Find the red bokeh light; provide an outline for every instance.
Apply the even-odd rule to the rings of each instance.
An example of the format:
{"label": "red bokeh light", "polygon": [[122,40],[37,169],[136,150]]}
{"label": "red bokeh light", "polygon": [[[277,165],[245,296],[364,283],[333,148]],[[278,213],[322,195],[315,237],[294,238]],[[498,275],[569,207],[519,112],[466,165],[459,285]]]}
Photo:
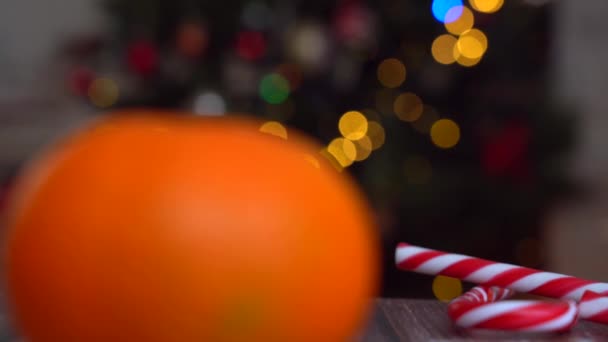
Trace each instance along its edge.
{"label": "red bokeh light", "polygon": [[264,56],[266,49],[266,40],[262,33],[254,31],[245,31],[238,34],[236,45],[236,51],[239,56],[244,59],[252,61],[256,60]]}

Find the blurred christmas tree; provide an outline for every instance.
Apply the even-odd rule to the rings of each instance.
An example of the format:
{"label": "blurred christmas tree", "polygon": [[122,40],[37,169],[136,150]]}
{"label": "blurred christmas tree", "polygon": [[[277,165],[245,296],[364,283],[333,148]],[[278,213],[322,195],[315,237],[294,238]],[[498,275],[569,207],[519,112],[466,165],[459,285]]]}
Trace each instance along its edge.
{"label": "blurred christmas tree", "polygon": [[[568,149],[573,143],[573,121],[548,94],[548,77],[551,46],[551,5],[536,6],[525,1],[473,0],[464,5],[460,0],[302,1],[283,1],[107,0],[104,4],[111,20],[108,36],[76,42],[67,50],[72,62],[68,80],[74,93],[101,107],[149,106],[186,108],[202,115],[244,111],[303,130],[328,143],[328,154],[354,174],[363,185],[379,215],[386,246],[387,283],[384,294],[394,294],[412,275],[397,275],[392,269],[392,251],[395,241],[405,240],[438,248],[537,266],[541,259],[528,256],[535,251],[539,226],[545,210],[567,186],[563,163]],[[270,123],[265,129],[271,132],[282,126]]]}

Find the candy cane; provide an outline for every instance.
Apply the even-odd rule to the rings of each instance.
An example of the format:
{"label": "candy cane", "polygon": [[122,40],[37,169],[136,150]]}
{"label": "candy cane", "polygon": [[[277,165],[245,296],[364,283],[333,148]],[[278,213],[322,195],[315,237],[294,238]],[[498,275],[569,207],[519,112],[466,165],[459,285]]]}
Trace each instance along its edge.
{"label": "candy cane", "polygon": [[448,314],[454,323],[459,327],[477,329],[507,330],[533,332],[557,332],[569,330],[576,323],[579,311],[577,305],[573,301],[549,302],[525,300],[500,301],[511,295],[512,291],[496,287],[489,288],[478,286],[454,300],[448,306]]}
{"label": "candy cane", "polygon": [[397,248],[395,256],[398,268],[415,272],[433,275],[444,275],[487,286],[494,286],[511,289],[520,292],[567,300],[579,301],[580,318],[608,324],[608,284],[581,279],[560,274],[543,271],[456,254],[452,254],[401,243]]}

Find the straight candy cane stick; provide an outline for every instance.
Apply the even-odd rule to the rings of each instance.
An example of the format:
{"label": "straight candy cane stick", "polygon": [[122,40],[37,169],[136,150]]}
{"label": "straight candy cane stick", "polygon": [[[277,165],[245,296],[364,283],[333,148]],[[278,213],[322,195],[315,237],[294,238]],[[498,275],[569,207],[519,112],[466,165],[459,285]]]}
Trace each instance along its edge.
{"label": "straight candy cane stick", "polygon": [[[597,293],[602,297],[608,296],[608,284],[581,279],[575,277],[532,269],[458,254],[453,254],[401,243],[397,247],[395,256],[397,267],[404,270],[433,275],[444,275],[487,286],[495,286],[502,287],[525,293],[529,293],[548,297],[580,301],[583,295],[588,291]],[[593,315],[586,314],[587,311],[581,313],[582,318],[588,319],[608,324],[608,301],[596,300],[594,310],[589,310]]]}

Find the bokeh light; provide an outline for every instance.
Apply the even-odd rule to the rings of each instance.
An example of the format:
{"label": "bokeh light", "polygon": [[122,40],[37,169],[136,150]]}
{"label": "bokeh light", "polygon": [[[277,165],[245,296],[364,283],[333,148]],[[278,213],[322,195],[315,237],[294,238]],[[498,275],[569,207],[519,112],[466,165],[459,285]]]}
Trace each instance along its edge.
{"label": "bokeh light", "polygon": [[379,65],[377,71],[377,76],[380,83],[384,86],[388,88],[394,88],[398,87],[405,81],[406,77],[406,69],[404,64],[399,60],[395,58],[390,58],[382,61]]}
{"label": "bokeh light", "polygon": [[385,131],[382,125],[375,121],[369,121],[368,124],[367,136],[370,138],[372,146],[372,150],[376,150],[380,148],[384,144],[385,140]]}
{"label": "bokeh light", "polygon": [[[461,0],[433,0],[431,8],[433,15],[435,19],[443,23],[447,23],[452,22],[458,19],[462,13],[463,4]],[[458,9],[454,11],[449,11],[454,8]]]}
{"label": "bokeh light", "polygon": [[191,58],[197,58],[201,56],[207,47],[209,39],[208,32],[202,23],[194,21],[188,21],[181,25],[178,30],[176,36],[176,47],[179,52],[185,56]]}
{"label": "bokeh light", "polygon": [[453,278],[440,275],[434,278],[432,286],[433,292],[437,299],[442,301],[447,302],[461,295],[463,291],[462,284],[460,280]]}
{"label": "bokeh light", "polygon": [[347,139],[343,138],[337,138],[328,143],[327,150],[332,157],[338,162],[341,167],[346,167],[351,165],[355,160],[357,155],[357,151],[355,146],[353,142]]}
{"label": "bokeh light", "polygon": [[119,95],[119,89],[116,83],[112,80],[108,78],[102,77],[94,80],[90,85],[87,92],[89,99],[91,103],[98,107],[102,108],[106,108],[112,106],[117,102]]}
{"label": "bokeh light", "polygon": [[404,121],[409,122],[413,122],[419,119],[422,114],[423,110],[423,102],[417,95],[407,92],[400,95],[395,99],[393,109],[398,118]]}
{"label": "bokeh light", "polygon": [[454,147],[458,143],[460,139],[460,129],[458,125],[452,120],[448,119],[440,119],[433,124],[431,128],[430,134],[432,142],[438,147],[446,149]]}
{"label": "bokeh light", "polygon": [[428,105],[424,105],[422,114],[419,119],[412,123],[412,127],[419,132],[425,134],[429,133],[433,124],[439,119],[439,115],[434,107]]}
{"label": "bokeh light", "polygon": [[274,104],[278,104],[284,102],[287,98],[289,94],[290,90],[289,83],[284,77],[276,73],[273,73],[266,76],[261,80],[259,89],[260,95],[266,102]]}
{"label": "bokeh light", "polygon": [[444,34],[439,36],[433,41],[431,49],[432,55],[433,57],[438,63],[447,65],[454,63],[456,59],[454,55],[454,51],[457,43],[457,38],[449,34]]}
{"label": "bokeh light", "polygon": [[288,54],[292,60],[301,66],[307,71],[312,72],[318,72],[324,70],[328,65],[331,46],[328,33],[323,25],[317,22],[302,22],[295,25],[286,32],[285,41],[289,43],[286,46]]}
{"label": "bokeh light", "polygon": [[284,139],[288,139],[288,135],[287,130],[284,125],[276,121],[269,121],[261,125],[259,131],[261,132],[279,137]]}
{"label": "bokeh light", "polygon": [[266,40],[264,36],[261,32],[253,31],[245,31],[238,34],[237,38],[236,47],[236,51],[239,56],[244,59],[252,61],[256,60],[264,56],[266,51]]}
{"label": "bokeh light", "polygon": [[429,183],[432,177],[432,167],[428,159],[424,157],[420,156],[411,156],[405,160],[403,165],[405,177],[408,184],[423,185]]}
{"label": "bokeh light", "polygon": [[260,71],[253,64],[235,56],[226,58],[225,62],[221,69],[222,79],[222,88],[231,95],[241,98],[242,97],[252,97],[259,91],[259,81],[261,78]]}
{"label": "bokeh light", "polygon": [[212,116],[223,115],[226,111],[226,105],[225,101],[220,94],[212,91],[208,91],[202,93],[195,97],[193,107],[194,112],[201,115]]}
{"label": "bokeh light", "polygon": [[447,31],[455,35],[459,35],[468,30],[472,29],[474,25],[474,14],[469,8],[460,6],[462,7],[455,7],[451,8],[448,12],[448,16],[452,16],[451,12],[456,11],[461,11],[461,15],[455,20],[451,22],[446,22],[445,25]]}
{"label": "bokeh light", "polygon": [[457,60],[455,61],[460,65],[466,67],[471,67],[477,65],[482,59],[481,57],[474,59],[467,58],[463,56],[458,56]]}
{"label": "bokeh light", "polygon": [[504,0],[469,0],[471,7],[477,11],[485,13],[493,13],[499,10],[503,5],[504,4]]}
{"label": "bokeh light", "polygon": [[488,46],[487,38],[483,32],[477,29],[472,29],[466,31],[462,33],[458,40],[456,44],[456,48],[458,55],[462,56],[468,59],[472,59],[473,60],[481,58],[486,51]]}
{"label": "bokeh light", "polygon": [[357,140],[362,138],[366,135],[368,127],[368,122],[365,116],[361,113],[357,111],[350,111],[345,113],[344,113],[340,119],[338,124],[340,133],[346,138],[350,140]]}
{"label": "bokeh light", "polygon": [[372,151],[372,142],[369,136],[366,135],[359,139],[352,142],[354,143],[356,150],[356,156],[355,161],[362,161],[368,158],[370,155]]}

